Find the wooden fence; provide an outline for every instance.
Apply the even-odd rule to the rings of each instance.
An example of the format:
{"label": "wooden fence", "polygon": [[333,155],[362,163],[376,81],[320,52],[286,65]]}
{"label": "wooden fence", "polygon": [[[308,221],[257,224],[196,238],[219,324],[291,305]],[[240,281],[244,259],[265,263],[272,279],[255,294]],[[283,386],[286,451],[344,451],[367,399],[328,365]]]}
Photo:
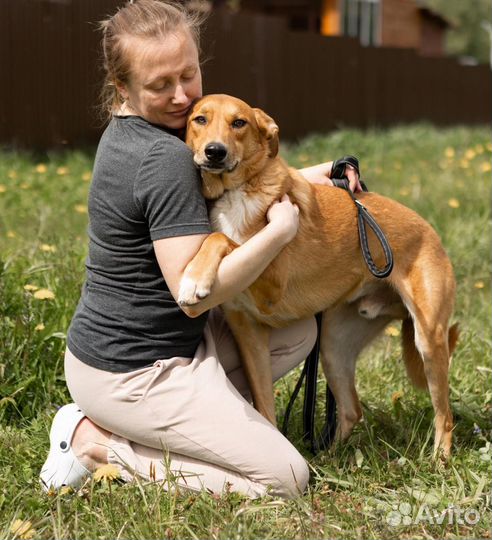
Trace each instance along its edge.
{"label": "wooden fence", "polygon": [[[439,125],[487,123],[491,118],[491,73],[488,66],[464,66],[449,58],[435,59],[420,57],[413,50],[362,47],[354,39],[325,37],[311,33],[289,31],[284,19],[243,13],[236,15],[218,11],[210,17],[203,34],[205,93],[230,93],[266,110],[280,124],[282,139],[293,139],[314,131],[323,132],[342,126],[367,127],[376,125],[381,126],[425,120]],[[96,22],[115,11],[123,0],[0,0],[0,64],[3,68],[3,82],[0,86],[0,143],[23,147],[44,148],[97,142],[102,127],[96,112],[101,73],[98,69],[99,41]]]}

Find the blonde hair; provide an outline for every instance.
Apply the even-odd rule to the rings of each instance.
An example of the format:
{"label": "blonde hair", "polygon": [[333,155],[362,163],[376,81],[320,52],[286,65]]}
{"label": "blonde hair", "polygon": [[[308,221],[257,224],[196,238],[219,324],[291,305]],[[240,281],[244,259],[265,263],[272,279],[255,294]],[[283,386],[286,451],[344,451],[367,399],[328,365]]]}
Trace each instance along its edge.
{"label": "blonde hair", "polygon": [[128,83],[130,74],[130,67],[129,50],[127,45],[128,37],[155,39],[163,38],[180,29],[188,29],[199,51],[200,28],[205,18],[203,13],[190,11],[177,2],[161,0],[130,0],[112,16],[100,22],[99,27],[102,32],[102,41],[103,67],[105,74],[100,100],[100,111],[105,120],[110,119],[112,114],[119,108],[124,100],[117,89],[116,82]]}

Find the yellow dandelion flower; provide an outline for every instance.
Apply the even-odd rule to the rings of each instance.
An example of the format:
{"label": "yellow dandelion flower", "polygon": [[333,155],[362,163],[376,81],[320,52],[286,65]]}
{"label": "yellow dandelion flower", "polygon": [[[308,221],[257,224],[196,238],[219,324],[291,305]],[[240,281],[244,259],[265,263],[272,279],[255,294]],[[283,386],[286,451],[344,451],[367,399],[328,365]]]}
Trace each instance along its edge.
{"label": "yellow dandelion flower", "polygon": [[29,291],[35,291],[39,289],[39,287],[35,285],[31,284],[27,284],[25,285],[24,286],[24,290]]}
{"label": "yellow dandelion flower", "polygon": [[1,184],[0,185],[0,193],[5,193],[7,190],[6,186]]}
{"label": "yellow dandelion flower", "polygon": [[78,213],[84,214],[88,212],[88,210],[87,206],[82,204],[77,204],[79,205],[75,205],[74,210]]}
{"label": "yellow dandelion flower", "polygon": [[474,149],[477,154],[482,154],[484,151],[485,150],[483,145],[479,144],[477,145],[476,145]]}
{"label": "yellow dandelion flower", "polygon": [[28,183],[24,182],[20,184],[20,188],[24,190],[30,188],[30,185]]}
{"label": "yellow dandelion flower", "polygon": [[406,187],[404,187],[399,190],[399,194],[403,196],[408,196],[410,194],[410,190]]}
{"label": "yellow dandelion flower", "polygon": [[31,521],[24,521],[20,519],[16,519],[13,523],[10,528],[10,532],[17,538],[24,540],[29,540],[33,538],[36,534],[35,528],[33,529]]}
{"label": "yellow dandelion flower", "polygon": [[474,287],[477,289],[482,289],[486,286],[485,285],[483,281],[478,281],[474,283]]}
{"label": "yellow dandelion flower", "polygon": [[56,247],[52,245],[46,244],[42,244],[40,247],[41,251],[46,252],[56,253]]}
{"label": "yellow dandelion flower", "polygon": [[458,199],[454,198],[450,198],[448,201],[448,206],[454,209],[456,209],[460,207],[460,203]]}
{"label": "yellow dandelion flower", "polygon": [[490,162],[486,162],[482,164],[480,170],[485,173],[490,172],[492,169],[492,165]]}
{"label": "yellow dandelion flower", "polygon": [[397,170],[401,170],[402,166],[403,165],[399,162],[395,162],[394,164],[394,168]]}
{"label": "yellow dandelion flower", "polygon": [[62,166],[61,166],[57,168],[56,173],[61,176],[65,175],[69,173],[69,171],[68,167]]}
{"label": "yellow dandelion flower", "polygon": [[388,326],[385,330],[385,334],[389,336],[396,337],[400,335],[400,331],[397,327],[393,326]]}
{"label": "yellow dandelion flower", "polygon": [[12,169],[8,173],[8,178],[11,179],[16,179],[17,177],[17,171]]}
{"label": "yellow dandelion flower", "polygon": [[465,153],[465,158],[469,160],[471,160],[475,158],[476,154],[475,150],[470,148]]}
{"label": "yellow dandelion flower", "polygon": [[35,169],[37,173],[42,174],[47,172],[47,167],[45,164],[41,163],[37,165]]}
{"label": "yellow dandelion flower", "polygon": [[391,400],[393,404],[395,404],[402,398],[404,394],[403,391],[399,390],[392,393]]}
{"label": "yellow dandelion flower", "polygon": [[43,323],[39,323],[34,329],[36,331],[43,331],[45,329],[45,325]]}
{"label": "yellow dandelion flower", "polygon": [[459,164],[460,167],[464,169],[468,168],[469,167],[469,163],[466,159],[462,159]]}
{"label": "yellow dandelion flower", "polygon": [[82,174],[82,180],[88,182],[92,179],[92,173],[91,171],[87,171]]}
{"label": "yellow dandelion flower", "polygon": [[16,237],[16,233],[13,231],[7,231],[6,236],[9,238],[14,238]]}
{"label": "yellow dandelion flower", "polygon": [[450,159],[454,157],[455,156],[455,152],[454,148],[450,147],[447,147],[444,153],[446,157]]}
{"label": "yellow dandelion flower", "polygon": [[38,299],[39,300],[51,300],[55,298],[55,296],[53,292],[47,289],[40,289],[33,293],[34,298]]}
{"label": "yellow dandelion flower", "polygon": [[52,486],[51,485],[47,493],[47,496],[53,498],[57,496],[58,495],[58,491]]}
{"label": "yellow dandelion flower", "polygon": [[59,489],[58,494],[61,496],[68,495],[74,492],[73,487],[64,485]]}
{"label": "yellow dandelion flower", "polygon": [[486,147],[489,152],[492,152],[492,143],[490,142],[488,143],[487,143]]}
{"label": "yellow dandelion flower", "polygon": [[115,465],[111,464],[107,464],[97,468],[93,476],[95,482],[99,482],[105,480],[108,482],[110,482],[121,477],[119,469]]}

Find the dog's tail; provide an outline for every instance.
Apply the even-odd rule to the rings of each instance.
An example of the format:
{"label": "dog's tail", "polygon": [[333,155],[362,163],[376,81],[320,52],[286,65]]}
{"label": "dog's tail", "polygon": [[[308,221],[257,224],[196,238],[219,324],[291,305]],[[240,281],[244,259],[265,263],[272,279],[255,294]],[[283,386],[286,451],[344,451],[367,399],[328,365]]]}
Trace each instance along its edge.
{"label": "dog's tail", "polygon": [[[409,317],[402,322],[402,340],[403,358],[407,373],[413,385],[421,389],[428,389],[427,382],[424,370],[424,364],[422,358],[415,345],[415,336],[413,320]],[[459,327],[457,322],[449,328],[448,336],[449,360],[451,362],[451,356],[456,346],[459,335]]]}

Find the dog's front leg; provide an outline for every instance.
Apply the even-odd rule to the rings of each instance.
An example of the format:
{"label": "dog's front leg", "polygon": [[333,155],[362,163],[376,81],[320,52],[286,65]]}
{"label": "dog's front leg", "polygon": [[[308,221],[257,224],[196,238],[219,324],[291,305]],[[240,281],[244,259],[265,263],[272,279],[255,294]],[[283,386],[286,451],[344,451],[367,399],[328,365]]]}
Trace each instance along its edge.
{"label": "dog's front leg", "polygon": [[276,422],[272,372],[269,346],[270,328],[254,320],[244,312],[224,307],[224,311],[227,321],[237,343],[241,356],[242,365],[248,380],[255,408],[276,427]]}
{"label": "dog's front leg", "polygon": [[391,319],[391,315],[367,319],[359,316],[358,303],[343,303],[333,309],[324,310],[321,334],[321,362],[329,386],[335,398],[337,407],[338,424],[336,438],[342,441],[348,438],[354,427],[362,418],[362,408],[358,396],[355,384],[355,378],[356,362],[359,354],[384,328]]}
{"label": "dog's front leg", "polygon": [[196,255],[188,264],[181,279],[178,297],[178,304],[183,305],[193,305],[209,295],[216,278],[218,268],[223,258],[239,245],[223,234],[216,232],[209,235],[204,241]]}

